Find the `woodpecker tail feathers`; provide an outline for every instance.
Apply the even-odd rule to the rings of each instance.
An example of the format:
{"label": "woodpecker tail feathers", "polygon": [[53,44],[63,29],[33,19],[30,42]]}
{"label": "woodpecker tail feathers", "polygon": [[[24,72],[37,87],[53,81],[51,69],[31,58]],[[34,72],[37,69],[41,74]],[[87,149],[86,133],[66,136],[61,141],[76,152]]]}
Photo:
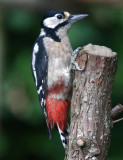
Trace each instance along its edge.
{"label": "woodpecker tail feathers", "polygon": [[55,127],[53,126],[57,126],[64,148],[66,147],[68,136],[69,131],[67,122],[67,118],[68,114],[70,101],[65,101],[53,98],[49,96],[47,96],[46,101],[47,117],[47,124],[49,132],[49,138],[51,138],[51,129]]}
{"label": "woodpecker tail feathers", "polygon": [[48,129],[48,136],[51,141],[52,130],[47,121],[46,119],[46,121]]}
{"label": "woodpecker tail feathers", "polygon": [[68,139],[69,131],[69,125],[67,125],[67,127],[64,131],[64,132],[60,129],[58,125],[57,126],[60,136],[61,140],[64,147],[65,149],[67,146]]}

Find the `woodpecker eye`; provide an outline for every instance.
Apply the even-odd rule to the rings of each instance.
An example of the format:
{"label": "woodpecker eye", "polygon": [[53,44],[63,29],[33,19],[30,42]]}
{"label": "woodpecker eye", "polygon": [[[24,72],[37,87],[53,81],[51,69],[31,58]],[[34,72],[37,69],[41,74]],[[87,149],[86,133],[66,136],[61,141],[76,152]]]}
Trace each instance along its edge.
{"label": "woodpecker eye", "polygon": [[64,17],[60,14],[58,15],[57,16],[58,19],[62,19]]}

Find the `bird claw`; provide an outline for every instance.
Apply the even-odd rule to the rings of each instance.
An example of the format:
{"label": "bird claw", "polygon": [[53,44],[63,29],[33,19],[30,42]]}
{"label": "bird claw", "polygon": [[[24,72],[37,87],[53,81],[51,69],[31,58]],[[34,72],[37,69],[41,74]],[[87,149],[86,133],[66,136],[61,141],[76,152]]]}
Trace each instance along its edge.
{"label": "bird claw", "polygon": [[76,61],[75,61],[79,52],[82,48],[83,47],[78,47],[78,48],[74,50],[71,62],[72,67],[70,68],[76,70],[83,71],[83,69],[81,69]]}
{"label": "bird claw", "polygon": [[82,50],[83,47],[79,47],[75,49],[73,53],[75,55],[76,53],[77,55],[79,51]]}
{"label": "bird claw", "polygon": [[82,71],[84,70],[80,68],[77,62],[72,62],[72,69],[80,71]]}

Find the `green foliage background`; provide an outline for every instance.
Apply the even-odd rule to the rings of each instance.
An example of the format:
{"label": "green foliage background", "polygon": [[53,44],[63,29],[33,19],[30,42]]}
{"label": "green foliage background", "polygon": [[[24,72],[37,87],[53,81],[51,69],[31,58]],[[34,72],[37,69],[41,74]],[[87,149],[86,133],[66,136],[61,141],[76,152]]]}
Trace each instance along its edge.
{"label": "green foliage background", "polygon": [[[52,139],[50,142],[48,139],[48,134],[44,117],[41,110],[38,99],[32,75],[30,65],[31,67],[31,54],[32,46],[40,31],[40,25],[41,19],[43,15],[46,10],[38,11],[27,8],[12,7],[8,7],[2,6],[0,9],[0,27],[1,47],[1,56],[2,78],[1,88],[2,92],[1,96],[0,133],[0,159],[7,160],[46,160],[50,159],[55,160],[63,160],[64,156],[64,150],[61,143],[58,133],[55,129],[53,130]],[[123,34],[123,7],[103,6],[99,5],[94,7],[89,7],[86,13],[88,13],[89,17],[73,25],[73,26],[70,30],[69,35],[73,50],[79,46],[83,46],[89,43],[106,46],[110,48],[114,51],[118,53],[118,67],[114,82],[113,88],[112,101],[112,105],[114,106],[118,103],[123,104]],[[109,160],[123,160],[123,146],[122,148],[123,140],[123,122],[120,122],[116,124],[115,123],[112,133],[109,155]]]}

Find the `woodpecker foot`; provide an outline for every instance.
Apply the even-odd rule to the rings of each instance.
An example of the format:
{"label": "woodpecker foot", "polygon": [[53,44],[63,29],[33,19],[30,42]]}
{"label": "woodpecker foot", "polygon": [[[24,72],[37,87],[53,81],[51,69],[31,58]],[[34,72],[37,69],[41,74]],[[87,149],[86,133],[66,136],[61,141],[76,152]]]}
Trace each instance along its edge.
{"label": "woodpecker foot", "polygon": [[71,61],[71,69],[82,71],[83,71],[83,69],[79,67],[78,63],[76,61],[77,56],[79,52],[82,48],[83,47],[78,47],[78,48],[74,50],[73,55]]}
{"label": "woodpecker foot", "polygon": [[75,49],[73,53],[73,54],[77,56],[78,52],[81,50],[82,50],[83,47],[79,47]]}

